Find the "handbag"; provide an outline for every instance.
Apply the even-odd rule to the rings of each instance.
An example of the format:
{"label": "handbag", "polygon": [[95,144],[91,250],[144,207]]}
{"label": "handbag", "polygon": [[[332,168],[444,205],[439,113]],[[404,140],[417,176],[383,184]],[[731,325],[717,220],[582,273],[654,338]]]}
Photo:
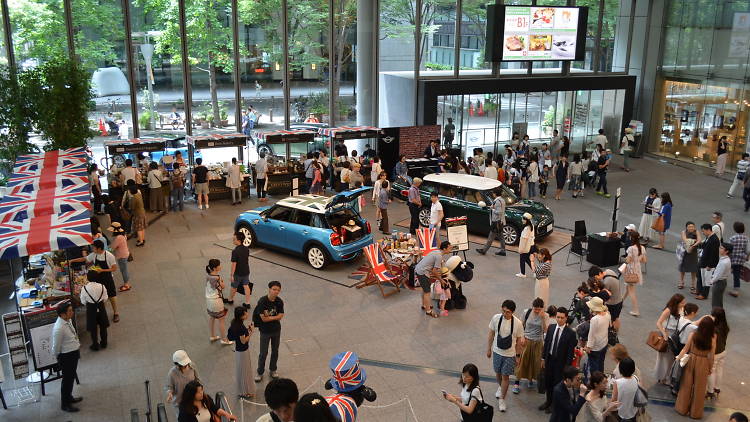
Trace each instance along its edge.
{"label": "handbag", "polygon": [[468,420],[475,422],[492,422],[494,414],[494,410],[493,406],[489,405],[484,401],[483,396],[481,389],[479,389],[480,392],[481,402],[477,404],[471,417]]}
{"label": "handbag", "polygon": [[663,215],[659,215],[657,219],[654,222],[651,227],[654,231],[661,233],[665,232],[665,220]]}
{"label": "handbag", "polygon": [[713,283],[713,274],[715,269],[703,268],[700,269],[701,273],[701,277],[702,283],[704,287],[711,287]]}
{"label": "handbag", "polygon": [[545,371],[541,368],[537,377],[537,390],[539,394],[545,394],[546,392],[546,388]]}
{"label": "handbag", "polygon": [[633,406],[637,408],[641,409],[645,408],[648,404],[648,394],[645,389],[641,386],[638,378],[634,377],[637,382],[637,389],[634,395],[633,402]]}
{"label": "handbag", "polygon": [[619,340],[617,332],[612,324],[610,324],[608,330],[608,343],[610,346],[614,346],[619,343]]}
{"label": "handbag", "polygon": [[661,331],[651,331],[648,335],[646,343],[649,346],[653,349],[659,352],[665,352],[668,346],[662,335]]}
{"label": "handbag", "polygon": [[742,280],[746,282],[750,282],[750,266],[749,268],[746,262],[742,267],[740,276],[741,280]]}
{"label": "handbag", "polygon": [[638,273],[633,269],[633,266],[628,264],[626,267],[625,273],[623,275],[623,280],[625,283],[632,284],[638,283],[640,280]]}
{"label": "handbag", "polygon": [[684,344],[680,342],[680,335],[690,323],[686,323],[682,328],[674,332],[669,336],[667,341],[668,345],[675,356],[679,355],[683,348],[684,348]]}

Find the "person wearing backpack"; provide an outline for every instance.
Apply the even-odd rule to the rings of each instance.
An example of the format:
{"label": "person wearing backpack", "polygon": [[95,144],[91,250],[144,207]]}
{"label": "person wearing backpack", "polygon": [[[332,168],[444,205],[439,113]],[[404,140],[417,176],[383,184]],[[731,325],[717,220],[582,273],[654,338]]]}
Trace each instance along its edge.
{"label": "person wearing backpack", "polygon": [[443,397],[448,401],[454,404],[460,409],[462,421],[466,422],[492,420],[492,407],[485,404],[479,384],[479,373],[476,365],[469,363],[463,367],[459,383],[462,387],[462,391],[458,396],[447,393],[443,390]]}
{"label": "person wearing backpack", "polygon": [[639,409],[635,404],[636,393],[639,391],[639,382],[638,378],[634,376],[636,364],[631,357],[626,357],[619,363],[618,367],[622,377],[615,380],[613,386],[612,401],[621,403],[617,411],[618,416],[622,422],[635,422]]}
{"label": "person wearing backpack", "polygon": [[529,389],[535,388],[534,381],[539,379],[539,375],[541,368],[542,353],[544,344],[543,339],[543,334],[547,331],[548,317],[544,311],[545,301],[538,297],[532,302],[532,306],[524,312],[524,345],[519,364],[515,372],[516,379],[511,391],[515,394],[520,394],[520,380],[525,379],[529,381],[528,385]]}
{"label": "person wearing backpack", "polygon": [[524,332],[523,323],[513,315],[516,308],[515,302],[511,300],[505,300],[501,306],[502,313],[494,315],[489,325],[486,356],[492,359],[493,367],[499,386],[495,395],[499,400],[497,409],[501,412],[505,412],[507,408],[505,400],[510,382],[509,378],[514,372],[516,366],[519,362],[524,343],[523,332]]}

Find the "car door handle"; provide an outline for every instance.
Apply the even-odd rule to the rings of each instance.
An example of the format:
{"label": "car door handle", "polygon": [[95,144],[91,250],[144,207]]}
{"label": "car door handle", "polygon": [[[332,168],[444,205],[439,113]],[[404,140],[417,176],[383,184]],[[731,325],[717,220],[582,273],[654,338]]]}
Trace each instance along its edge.
{"label": "car door handle", "polygon": [[305,235],[307,235],[310,233],[306,230],[304,230],[301,232]]}
{"label": "car door handle", "polygon": [[283,226],[279,226],[279,230],[283,230],[286,228]]}

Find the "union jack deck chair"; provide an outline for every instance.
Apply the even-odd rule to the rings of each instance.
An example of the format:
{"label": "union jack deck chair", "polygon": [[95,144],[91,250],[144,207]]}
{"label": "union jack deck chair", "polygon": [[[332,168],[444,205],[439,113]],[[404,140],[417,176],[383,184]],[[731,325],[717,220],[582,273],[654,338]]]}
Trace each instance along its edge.
{"label": "union jack deck chair", "polygon": [[439,236],[436,228],[431,229],[429,228],[418,228],[417,231],[418,245],[420,252],[421,250],[422,257],[426,256],[430,253],[438,249]]}
{"label": "union jack deck chair", "polygon": [[[400,285],[402,282],[402,277],[390,271],[390,267],[387,262],[384,254],[379,244],[376,242],[362,248],[367,262],[367,267],[365,276],[360,282],[355,285],[358,289],[368,286],[375,285],[379,287],[381,293],[384,298],[396,293],[400,292]],[[396,288],[386,292],[383,287],[383,283],[389,283]]]}

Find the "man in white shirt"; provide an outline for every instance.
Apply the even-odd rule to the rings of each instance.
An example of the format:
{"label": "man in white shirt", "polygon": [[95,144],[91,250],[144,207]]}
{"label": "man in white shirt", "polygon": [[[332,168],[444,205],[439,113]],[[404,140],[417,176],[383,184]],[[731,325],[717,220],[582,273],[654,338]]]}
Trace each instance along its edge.
{"label": "man in white shirt", "polygon": [[81,288],[80,297],[81,302],[86,308],[86,329],[90,332],[92,340],[91,350],[96,351],[107,347],[107,328],[109,324],[108,318],[105,306],[108,296],[105,287],[99,281],[99,273],[90,269],[87,275],[88,282]]}
{"label": "man in white shirt", "polygon": [[725,225],[723,221],[722,222],[723,217],[722,213],[718,211],[714,211],[712,215],[712,222],[713,220],[712,228],[712,232],[718,236],[720,242],[724,242],[723,234],[724,234]]}
{"label": "man in white shirt", "polygon": [[603,149],[606,149],[608,142],[608,141],[603,129],[599,129],[598,131],[598,135],[596,135],[593,141],[593,145],[601,145]]}
{"label": "man in white shirt", "polygon": [[231,192],[232,200],[232,205],[241,204],[241,200],[242,194],[241,195],[243,177],[240,166],[238,165],[236,157],[232,157],[232,163],[229,169],[226,182],[226,186],[230,188]]}
{"label": "man in white shirt", "polygon": [[743,181],[747,172],[750,167],[750,160],[747,159],[750,158],[750,154],[743,152],[741,160],[738,161],[736,165],[737,171],[736,175],[733,179],[733,181],[727,194],[727,198],[733,198],[735,190],[743,185]]}
{"label": "man in white shirt", "polygon": [[520,319],[513,315],[516,308],[515,302],[511,300],[505,300],[501,306],[502,313],[494,315],[490,322],[487,343],[487,357],[492,359],[497,381],[500,385],[496,392],[495,396],[499,399],[498,410],[503,413],[507,408],[505,401],[509,384],[509,376],[515,372],[515,368],[519,361],[525,342],[523,335],[524,327]]}
{"label": "man in white shirt", "polygon": [[594,316],[590,322],[590,327],[586,347],[586,352],[589,358],[589,372],[604,371],[604,362],[606,355],[608,344],[608,332],[611,321],[611,317],[603,300],[599,297],[592,297],[586,304]]}
{"label": "man in white shirt", "polygon": [[265,156],[265,152],[260,152],[259,157],[255,164],[256,178],[256,190],[258,198],[260,202],[264,202],[267,200],[265,186],[266,188],[266,181],[268,166]]}
{"label": "man in white shirt", "polygon": [[137,169],[133,167],[133,163],[132,159],[126,159],[125,163],[126,167],[120,170],[120,179],[123,186],[127,185],[128,180],[134,180],[138,184],[140,184],[140,174]]}
{"label": "man in white shirt", "polygon": [[727,281],[731,275],[731,261],[730,256],[733,249],[732,245],[727,243],[721,243],[719,250],[719,262],[712,274],[711,281],[711,300],[712,308],[718,307],[723,308],[723,298],[727,285]]}
{"label": "man in white shirt", "polygon": [[85,261],[87,265],[95,265],[99,274],[99,282],[105,287],[113,312],[113,322],[119,322],[119,316],[116,299],[117,291],[113,277],[113,273],[118,269],[115,256],[110,252],[105,250],[103,242],[97,239],[92,244],[93,252],[85,257],[70,260],[69,263],[81,262]]}
{"label": "man in white shirt", "polygon": [[72,394],[80,354],[79,350],[80,344],[78,336],[72,320],[74,314],[74,310],[70,302],[66,302],[59,305],[57,308],[58,317],[52,329],[52,355],[56,356],[58,364],[62,373],[61,390],[61,410],[68,412],[78,412],[79,409],[71,405],[81,401],[82,397],[74,397]]}
{"label": "man in white shirt", "polygon": [[430,222],[429,227],[430,229],[437,228],[437,230],[440,230],[440,226],[444,215],[443,208],[439,200],[438,192],[432,192],[430,198],[432,204],[430,210]]}

